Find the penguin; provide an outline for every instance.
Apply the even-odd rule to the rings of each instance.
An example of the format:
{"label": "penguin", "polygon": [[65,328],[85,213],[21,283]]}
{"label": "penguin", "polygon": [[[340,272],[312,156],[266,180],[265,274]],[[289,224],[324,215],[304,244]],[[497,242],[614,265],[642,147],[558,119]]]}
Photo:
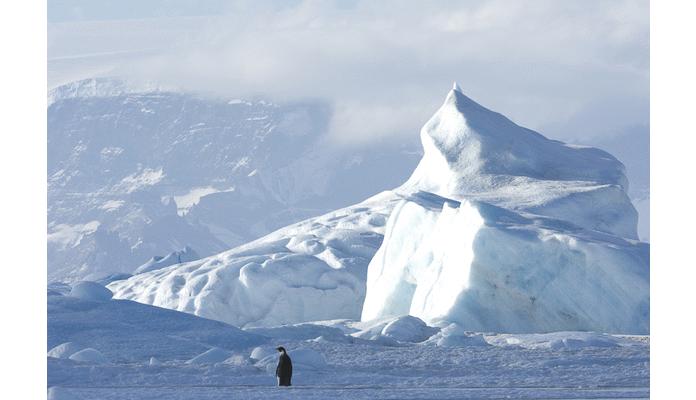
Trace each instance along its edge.
{"label": "penguin", "polygon": [[276,376],[278,380],[278,386],[291,386],[292,367],[292,363],[290,358],[287,353],[284,347],[280,346],[276,349],[281,353],[279,359],[278,364],[276,370]]}

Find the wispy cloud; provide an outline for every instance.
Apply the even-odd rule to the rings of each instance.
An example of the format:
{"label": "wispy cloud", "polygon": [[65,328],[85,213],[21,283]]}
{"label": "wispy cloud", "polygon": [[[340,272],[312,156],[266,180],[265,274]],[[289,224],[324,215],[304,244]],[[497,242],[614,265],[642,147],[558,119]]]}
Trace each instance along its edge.
{"label": "wispy cloud", "polygon": [[510,116],[514,121],[560,139],[590,138],[615,133],[627,126],[647,124],[649,97],[649,22],[648,1],[504,1],[444,1],[422,2],[384,1],[311,1],[287,2],[235,2],[216,15],[199,17],[173,12],[174,17],[52,23],[49,27],[49,78],[52,84],[96,74],[119,75],[136,80],[156,81],[163,86],[236,97],[263,96],[282,101],[320,97],[334,104],[331,136],[340,142],[359,143],[376,137],[404,134],[413,135],[441,102],[452,81],[457,80],[467,94],[484,105]]}

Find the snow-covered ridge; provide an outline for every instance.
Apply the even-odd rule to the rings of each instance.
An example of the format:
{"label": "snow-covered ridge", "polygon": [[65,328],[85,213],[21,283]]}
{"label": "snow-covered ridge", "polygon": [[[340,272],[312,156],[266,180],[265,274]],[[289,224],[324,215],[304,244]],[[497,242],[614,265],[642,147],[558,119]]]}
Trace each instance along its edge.
{"label": "snow-covered ridge", "polygon": [[66,99],[82,97],[105,97],[116,96],[128,93],[147,91],[154,91],[158,89],[153,85],[140,85],[143,87],[138,87],[131,83],[119,79],[107,78],[92,78],[73,82],[50,89],[47,98],[49,106],[57,101]]}
{"label": "snow-covered ridge", "polygon": [[116,297],[191,313],[242,327],[267,326],[308,321],[340,318],[359,319],[365,294],[366,268],[381,242],[385,221],[393,206],[401,198],[393,192],[384,192],[356,205],[291,225],[250,243],[213,256],[136,275],[126,280],[112,282],[108,286]]}
{"label": "snow-covered ridge", "polygon": [[142,265],[135,269],[134,274],[138,274],[152,271],[172,265],[195,260],[201,258],[194,250],[187,246],[184,249],[170,253],[165,256],[155,256]]}

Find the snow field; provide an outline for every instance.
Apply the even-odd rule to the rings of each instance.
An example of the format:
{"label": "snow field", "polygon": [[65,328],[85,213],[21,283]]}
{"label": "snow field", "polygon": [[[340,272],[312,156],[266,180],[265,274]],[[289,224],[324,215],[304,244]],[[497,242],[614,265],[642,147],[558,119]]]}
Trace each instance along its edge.
{"label": "snow field", "polygon": [[152,367],[147,362],[109,365],[76,363],[69,360],[49,359],[49,384],[88,398],[124,399],[129,398],[186,398],[207,399],[234,398],[323,398],[330,397],[351,399],[374,398],[467,398],[496,399],[508,397],[532,399],[555,398],[647,398],[649,379],[648,346],[640,341],[618,340],[616,346],[595,346],[593,335],[588,335],[583,346],[560,349],[549,345],[554,339],[531,338],[519,335],[503,337],[481,335],[492,343],[499,339],[501,345],[473,345],[463,344],[447,347],[424,343],[385,347],[376,341],[349,343],[284,340],[294,364],[293,391],[280,393],[273,376],[278,352],[252,364],[227,362],[195,364],[172,360]]}
{"label": "snow field", "polygon": [[[343,319],[252,329],[241,331],[226,324],[183,313],[122,300],[96,302],[56,294],[48,298],[48,357],[49,399],[128,399],[317,398],[459,398],[473,394],[484,399],[511,395],[523,398],[595,398],[648,397],[649,341],[645,336],[620,336],[583,332],[562,332],[547,334],[491,334],[471,332],[453,324],[439,328],[429,326],[411,315],[363,322]],[[278,345],[286,346],[294,364],[293,391],[277,392],[274,376]]]}

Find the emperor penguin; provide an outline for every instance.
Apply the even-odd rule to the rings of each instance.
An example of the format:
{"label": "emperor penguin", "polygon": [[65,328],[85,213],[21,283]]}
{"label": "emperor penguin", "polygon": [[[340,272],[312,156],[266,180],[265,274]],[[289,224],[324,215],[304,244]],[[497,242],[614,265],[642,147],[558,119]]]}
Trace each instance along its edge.
{"label": "emperor penguin", "polygon": [[280,346],[276,349],[281,353],[279,359],[278,364],[276,370],[276,376],[278,380],[278,386],[291,386],[292,366],[291,360],[284,347]]}

